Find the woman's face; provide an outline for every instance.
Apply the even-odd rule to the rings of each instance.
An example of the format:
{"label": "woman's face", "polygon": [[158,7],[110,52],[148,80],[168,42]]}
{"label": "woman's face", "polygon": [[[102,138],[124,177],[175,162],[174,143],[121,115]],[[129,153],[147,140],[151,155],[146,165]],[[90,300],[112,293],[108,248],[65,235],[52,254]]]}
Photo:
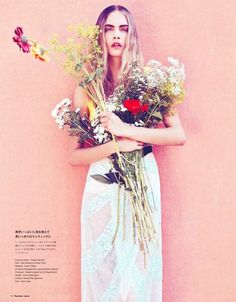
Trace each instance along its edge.
{"label": "woman's face", "polygon": [[110,14],[107,19],[105,25],[105,37],[107,49],[110,56],[121,56],[126,45],[126,42],[128,30],[128,23],[125,16],[119,11],[115,11],[111,13]]}

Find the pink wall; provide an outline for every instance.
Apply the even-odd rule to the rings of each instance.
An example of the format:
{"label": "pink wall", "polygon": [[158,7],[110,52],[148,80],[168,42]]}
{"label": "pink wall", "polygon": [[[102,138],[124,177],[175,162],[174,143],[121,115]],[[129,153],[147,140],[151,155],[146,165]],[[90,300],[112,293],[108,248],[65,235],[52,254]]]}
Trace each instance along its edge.
{"label": "pink wall", "polygon": [[[156,157],[160,170],[162,191],[163,251],[164,269],[163,302],[234,302],[236,297],[235,284],[235,221],[232,214],[235,209],[235,158],[236,66],[235,48],[236,38],[235,1],[229,0],[225,2],[209,0],[204,3],[200,1],[141,1],[119,1],[132,11],[136,20],[145,58],[154,58],[166,63],[167,56],[175,56],[185,63],[186,71],[186,85],[187,93],[185,103],[179,106],[179,113],[188,138],[186,144],[180,147],[168,146],[156,147]],[[1,169],[0,179],[1,189],[0,232],[1,240],[1,280],[0,285],[1,301],[22,301],[10,297],[10,295],[28,293],[32,297],[24,301],[41,302],[78,302],[80,294],[80,239],[79,230],[80,204],[87,167],[71,167],[68,162],[69,139],[65,132],[59,130],[50,115],[52,107],[64,97],[72,97],[76,83],[53,62],[46,64],[34,60],[28,55],[20,53],[11,40],[14,28],[18,25],[23,26],[28,35],[46,43],[52,33],[64,35],[67,25],[86,20],[94,22],[100,11],[113,2],[107,1],[71,1],[62,0],[54,1],[1,0],[1,83],[1,147],[0,151]],[[35,229],[50,229],[53,238],[57,243],[57,251],[44,253],[49,266],[59,267],[58,275],[46,275],[44,279],[25,284],[14,283],[14,233],[15,229]]]}

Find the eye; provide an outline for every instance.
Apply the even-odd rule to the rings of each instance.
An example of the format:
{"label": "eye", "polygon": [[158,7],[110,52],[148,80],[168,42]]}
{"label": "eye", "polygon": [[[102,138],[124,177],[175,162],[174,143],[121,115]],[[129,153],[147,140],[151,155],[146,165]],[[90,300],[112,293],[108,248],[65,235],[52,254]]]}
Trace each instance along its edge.
{"label": "eye", "polygon": [[121,31],[125,31],[128,32],[128,27],[127,26],[125,27],[121,27]]}

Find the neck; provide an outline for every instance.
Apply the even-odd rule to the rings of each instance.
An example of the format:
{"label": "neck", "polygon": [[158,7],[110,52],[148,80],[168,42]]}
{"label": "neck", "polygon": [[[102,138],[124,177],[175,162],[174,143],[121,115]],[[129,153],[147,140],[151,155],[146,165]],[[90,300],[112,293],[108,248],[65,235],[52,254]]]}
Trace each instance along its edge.
{"label": "neck", "polygon": [[121,58],[121,57],[108,56],[108,61],[109,65],[112,75],[114,82],[115,83],[117,82],[118,78],[118,74],[122,63]]}

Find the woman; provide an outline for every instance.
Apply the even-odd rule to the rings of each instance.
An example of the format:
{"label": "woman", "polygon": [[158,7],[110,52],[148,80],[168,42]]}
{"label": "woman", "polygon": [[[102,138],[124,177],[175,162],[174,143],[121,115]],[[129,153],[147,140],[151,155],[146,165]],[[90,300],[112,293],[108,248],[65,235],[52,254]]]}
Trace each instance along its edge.
{"label": "woman", "polygon": [[[131,210],[128,203],[124,216],[128,235],[125,241],[122,237],[122,230],[119,229],[114,246],[111,242],[115,231],[117,212],[116,201],[118,184],[103,184],[90,177],[94,174],[103,174],[108,172],[110,167],[108,157],[115,152],[114,143],[111,141],[98,146],[86,148],[74,143],[69,162],[73,165],[90,164],[82,202],[81,217],[81,247],[82,257],[81,266],[82,300],[92,302],[99,301],[103,302],[108,301],[162,302],[162,259],[160,185],[158,169],[153,152],[148,152],[144,157],[146,169],[157,207],[152,206],[153,212],[153,219],[156,228],[159,245],[158,249],[151,251],[146,270],[143,265],[143,255],[138,246],[132,242],[131,226]],[[110,95],[118,83],[120,75],[127,70],[128,64],[138,59],[140,66],[144,63],[139,47],[137,31],[131,14],[124,6],[112,5],[103,10],[96,23],[101,27],[100,40],[104,56],[104,67],[103,84],[106,96]],[[100,115],[100,120],[104,128],[118,137],[119,150],[125,152],[142,149],[144,143],[156,145],[183,145],[185,141],[185,135],[177,112],[174,116],[163,115],[163,123],[166,128],[152,128],[131,127],[123,122],[116,114],[103,111]],[[82,108],[88,113],[87,103],[88,99],[81,88],[76,88],[73,106]],[[149,186],[148,192],[152,191]]]}

